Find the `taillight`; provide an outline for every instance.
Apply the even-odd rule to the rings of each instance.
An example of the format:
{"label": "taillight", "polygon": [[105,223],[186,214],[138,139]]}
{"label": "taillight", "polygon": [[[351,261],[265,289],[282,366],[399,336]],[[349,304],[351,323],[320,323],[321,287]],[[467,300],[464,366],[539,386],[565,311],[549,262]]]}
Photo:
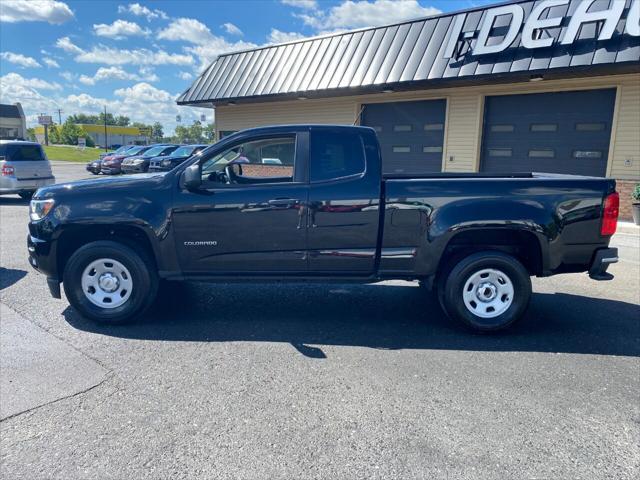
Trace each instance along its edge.
{"label": "taillight", "polygon": [[2,176],[13,176],[15,172],[14,167],[9,165],[3,165],[2,170]]}
{"label": "taillight", "polygon": [[615,192],[606,197],[604,202],[602,215],[601,234],[603,236],[609,236],[615,234],[619,212],[619,194]]}

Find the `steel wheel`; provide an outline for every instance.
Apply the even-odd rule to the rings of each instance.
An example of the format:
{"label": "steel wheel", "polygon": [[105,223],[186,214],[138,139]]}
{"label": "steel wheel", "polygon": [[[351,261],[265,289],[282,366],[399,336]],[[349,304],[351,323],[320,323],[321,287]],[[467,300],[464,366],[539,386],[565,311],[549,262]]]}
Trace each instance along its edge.
{"label": "steel wheel", "polygon": [[463,288],[463,297],[464,303],[468,311],[477,316],[483,318],[494,318],[499,316],[509,309],[514,299],[514,287],[510,278],[502,271],[496,269],[486,268],[478,271],[470,275],[466,281]]}
{"label": "steel wheel", "polygon": [[84,270],[81,279],[82,289],[85,296],[90,302],[99,307],[107,309],[113,309],[125,304],[131,295],[133,287],[132,277],[128,269],[121,263],[113,259],[107,258],[101,258],[91,262]]}

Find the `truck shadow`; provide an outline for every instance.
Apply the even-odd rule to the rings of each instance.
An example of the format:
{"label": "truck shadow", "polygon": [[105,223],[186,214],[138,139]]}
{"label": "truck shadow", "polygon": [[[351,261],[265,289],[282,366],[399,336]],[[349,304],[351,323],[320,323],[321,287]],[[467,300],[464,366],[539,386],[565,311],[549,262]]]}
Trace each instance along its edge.
{"label": "truck shadow", "polygon": [[7,288],[16,283],[26,276],[27,272],[23,270],[0,267],[0,290]]}
{"label": "truck shadow", "polygon": [[381,349],[436,349],[482,351],[526,351],[631,356],[640,356],[640,306],[628,303],[561,293],[553,294],[534,293],[528,314],[518,325],[504,333],[492,335],[473,334],[446,317],[433,296],[420,288],[405,284],[397,286],[383,285],[213,285],[190,283],[175,285],[174,291],[164,292],[155,308],[132,323],[118,326],[99,325],[83,318],[70,307],[63,312],[66,319],[76,329],[122,338],[169,341],[224,342],[229,341],[288,342],[304,355],[313,358],[326,358],[321,346],[357,346]]}

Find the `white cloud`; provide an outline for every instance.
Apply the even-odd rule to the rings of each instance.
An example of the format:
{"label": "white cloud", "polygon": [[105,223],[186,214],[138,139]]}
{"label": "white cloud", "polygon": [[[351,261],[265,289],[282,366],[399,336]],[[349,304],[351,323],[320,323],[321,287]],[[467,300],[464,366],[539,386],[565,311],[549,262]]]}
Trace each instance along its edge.
{"label": "white cloud", "polygon": [[44,65],[45,63],[48,67],[53,68],[60,68],[60,66],[57,61],[51,58],[47,57],[43,57],[42,61],[43,61]]}
{"label": "white cloud", "polygon": [[64,72],[60,72],[60,76],[69,82],[75,80],[76,76],[77,75],[69,71],[62,71]]}
{"label": "white cloud", "polygon": [[158,39],[177,41],[182,41],[197,44],[207,44],[213,37],[212,33],[206,25],[196,19],[188,18],[179,18],[170,24],[166,29],[162,30],[158,33]]}
{"label": "white cloud", "polygon": [[72,42],[68,36],[60,38],[56,41],[56,47],[61,49],[69,53],[82,53],[82,49],[77,46]]}
{"label": "white cloud", "polygon": [[339,5],[332,7],[328,12],[319,10],[306,14],[293,14],[298,18],[302,19],[304,23],[320,31],[357,28],[367,27],[400,22],[417,18],[431,16],[442,12],[434,7],[422,7],[417,0],[376,0],[372,1],[362,0],[347,0]]}
{"label": "white cloud", "polygon": [[44,90],[61,90],[62,87],[58,84],[54,82],[48,82],[44,80],[36,78],[27,79],[16,73],[12,72],[0,77],[0,83],[2,86],[1,90],[7,89],[13,86],[19,86],[28,88],[32,88]]}
{"label": "white cloud", "polygon": [[317,9],[318,5],[316,0],[281,0],[281,3],[287,5],[303,9],[309,10],[313,10]]}
{"label": "white cloud", "polygon": [[42,66],[33,58],[25,56],[21,54],[17,53],[9,52],[0,52],[0,58],[8,62],[19,65],[26,68],[37,68]]}
{"label": "white cloud", "polygon": [[304,35],[296,32],[285,32],[272,28],[268,37],[268,43],[283,43],[292,41],[299,40],[305,37]]}
{"label": "white cloud", "polygon": [[159,80],[158,76],[150,69],[141,69],[139,74],[131,73],[127,72],[119,66],[115,66],[111,67],[100,67],[93,76],[81,75],[78,80],[85,85],[95,85],[95,83],[106,80],[130,80],[139,81],[143,80],[152,82]]}
{"label": "white cloud", "polygon": [[257,45],[251,42],[240,41],[234,42],[229,42],[222,37],[213,35],[207,26],[195,19],[187,18],[180,18],[175,21],[167,28],[159,32],[157,39],[187,42],[194,45],[192,46],[183,47],[185,51],[198,57],[200,61],[199,69],[206,68],[215,58],[224,53],[245,49],[255,48]]}
{"label": "white cloud", "polygon": [[243,34],[242,30],[238,27],[232,23],[227,22],[222,25],[222,27],[228,34],[233,35],[242,36]]}
{"label": "white cloud", "polygon": [[5,22],[12,23],[24,21],[44,21],[53,24],[61,24],[75,17],[73,12],[66,3],[52,0],[3,0],[0,9],[0,21]]}
{"label": "white cloud", "polygon": [[125,102],[131,100],[141,102],[165,102],[173,99],[173,96],[169,92],[157,88],[145,82],[135,84],[131,87],[118,89],[114,92],[115,95],[123,98]]}
{"label": "white cloud", "polygon": [[163,19],[168,19],[167,15],[164,11],[157,9],[152,10],[138,3],[132,3],[134,4],[122,5],[118,6],[118,13],[130,13],[137,16],[142,16],[146,17],[147,21],[150,21],[158,18]]}
{"label": "white cloud", "polygon": [[183,80],[190,80],[193,78],[193,74],[189,72],[183,71],[181,71],[177,74],[178,78],[179,78]]}
{"label": "white cloud", "polygon": [[153,51],[146,49],[137,49],[133,50],[112,48],[102,45],[98,45],[87,51],[83,51],[76,56],[75,60],[80,63],[93,63],[109,65],[123,65],[127,64],[138,65],[192,65],[194,61],[192,56],[183,54],[170,54],[163,50]]}
{"label": "white cloud", "polygon": [[118,19],[111,24],[94,24],[93,27],[96,35],[116,39],[123,39],[130,36],[146,36],[151,32],[147,29],[143,29],[136,23]]}

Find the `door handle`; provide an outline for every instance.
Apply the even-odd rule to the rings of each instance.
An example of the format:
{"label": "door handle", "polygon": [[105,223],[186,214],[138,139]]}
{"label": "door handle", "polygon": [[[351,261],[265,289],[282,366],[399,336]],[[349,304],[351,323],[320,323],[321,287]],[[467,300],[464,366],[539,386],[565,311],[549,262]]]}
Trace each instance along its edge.
{"label": "door handle", "polygon": [[276,199],[273,199],[268,201],[269,206],[280,207],[290,207],[299,204],[299,200],[298,199],[286,198],[280,198]]}

